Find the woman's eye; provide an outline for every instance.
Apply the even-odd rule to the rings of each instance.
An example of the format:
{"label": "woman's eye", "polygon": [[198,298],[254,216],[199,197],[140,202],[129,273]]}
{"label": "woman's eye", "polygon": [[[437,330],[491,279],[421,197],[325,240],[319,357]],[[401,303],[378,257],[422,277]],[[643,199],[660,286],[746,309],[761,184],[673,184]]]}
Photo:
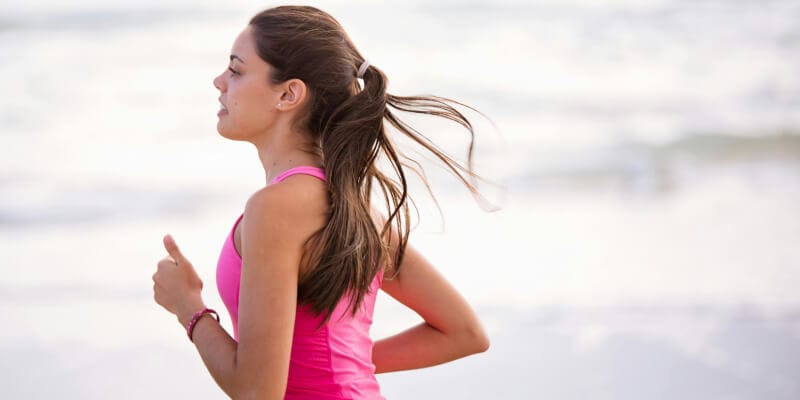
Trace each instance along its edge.
{"label": "woman's eye", "polygon": [[239,73],[231,68],[229,66],[228,70],[233,74],[231,75],[238,75]]}

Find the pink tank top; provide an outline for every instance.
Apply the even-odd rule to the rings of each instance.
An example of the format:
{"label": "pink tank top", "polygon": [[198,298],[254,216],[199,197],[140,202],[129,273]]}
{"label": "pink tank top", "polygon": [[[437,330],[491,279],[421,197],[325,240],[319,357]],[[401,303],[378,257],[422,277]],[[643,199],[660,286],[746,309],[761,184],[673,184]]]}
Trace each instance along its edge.
{"label": "pink tank top", "polygon": [[[355,317],[346,311],[349,300],[345,297],[341,300],[326,324],[317,329],[323,316],[315,317],[308,306],[298,304],[296,314],[285,399],[297,400],[304,399],[334,400],[351,399],[383,399],[374,372],[375,368],[372,362],[372,342],[369,335],[376,295],[383,279],[380,271],[363,300],[362,305]],[[242,261],[234,245],[234,232],[243,215],[236,220],[224,244],[219,258],[216,275],[218,290],[233,323],[234,339],[238,341],[238,311],[241,265]],[[294,174],[306,174],[325,180],[324,170],[314,167],[302,166],[289,169],[272,180],[269,185],[275,184]]]}

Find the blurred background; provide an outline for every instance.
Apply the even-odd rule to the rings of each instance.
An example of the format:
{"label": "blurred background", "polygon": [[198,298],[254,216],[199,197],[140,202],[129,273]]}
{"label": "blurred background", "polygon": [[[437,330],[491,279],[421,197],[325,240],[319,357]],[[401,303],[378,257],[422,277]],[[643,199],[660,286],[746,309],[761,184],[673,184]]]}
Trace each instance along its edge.
{"label": "blurred background", "polygon": [[[363,54],[388,75],[392,94],[438,94],[463,101],[487,114],[495,125],[475,113],[477,170],[497,185],[483,185],[488,200],[502,209],[488,214],[455,180],[431,162],[424,163],[443,212],[443,222],[425,191],[417,190],[422,218],[411,239],[473,303],[490,333],[493,347],[486,353],[432,369],[378,376],[388,399],[799,399],[800,391],[800,2],[792,0],[424,1],[339,1],[314,2],[340,20]],[[224,310],[213,280],[221,245],[250,194],[265,183],[253,146],[224,140],[216,132],[217,93],[210,81],[226,68],[231,43],[253,14],[275,3],[201,0],[73,1],[31,0],[0,3],[0,225],[0,397],[8,399],[123,399],[224,399],[176,320],[153,302],[151,275],[164,253],[160,238],[171,232],[205,281],[204,298],[211,307]],[[379,339],[418,321],[418,317],[381,294],[371,335]],[[464,155],[468,135],[450,123],[415,119],[416,126],[456,156]]]}

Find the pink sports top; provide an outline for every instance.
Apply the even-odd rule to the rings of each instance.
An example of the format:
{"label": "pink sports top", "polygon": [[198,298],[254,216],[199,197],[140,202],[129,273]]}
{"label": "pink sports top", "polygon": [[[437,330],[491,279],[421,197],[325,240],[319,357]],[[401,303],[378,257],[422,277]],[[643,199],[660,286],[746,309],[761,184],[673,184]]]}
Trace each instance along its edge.
{"label": "pink sports top", "polygon": [[[355,316],[347,312],[348,298],[342,298],[328,321],[317,330],[323,316],[315,317],[308,306],[298,304],[296,314],[285,399],[299,400],[304,399],[332,400],[353,399],[383,399],[374,372],[375,368],[372,362],[372,342],[369,335],[376,295],[382,281],[382,272],[379,272],[363,300],[362,305]],[[236,221],[224,244],[219,258],[216,275],[218,290],[233,323],[234,339],[238,341],[238,312],[240,279],[242,260],[234,246],[234,234],[236,227],[243,217],[243,213]],[[289,169],[272,180],[269,185],[275,184],[294,174],[306,174],[325,180],[324,170],[314,167],[302,166]]]}

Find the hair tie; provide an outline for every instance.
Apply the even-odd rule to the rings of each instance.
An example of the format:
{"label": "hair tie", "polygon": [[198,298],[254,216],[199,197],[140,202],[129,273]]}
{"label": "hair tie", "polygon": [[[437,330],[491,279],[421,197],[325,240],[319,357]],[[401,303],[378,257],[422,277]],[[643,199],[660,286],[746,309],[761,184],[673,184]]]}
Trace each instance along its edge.
{"label": "hair tie", "polygon": [[364,61],[358,69],[357,78],[362,79],[363,79],[364,74],[370,64],[368,59],[365,59]]}

